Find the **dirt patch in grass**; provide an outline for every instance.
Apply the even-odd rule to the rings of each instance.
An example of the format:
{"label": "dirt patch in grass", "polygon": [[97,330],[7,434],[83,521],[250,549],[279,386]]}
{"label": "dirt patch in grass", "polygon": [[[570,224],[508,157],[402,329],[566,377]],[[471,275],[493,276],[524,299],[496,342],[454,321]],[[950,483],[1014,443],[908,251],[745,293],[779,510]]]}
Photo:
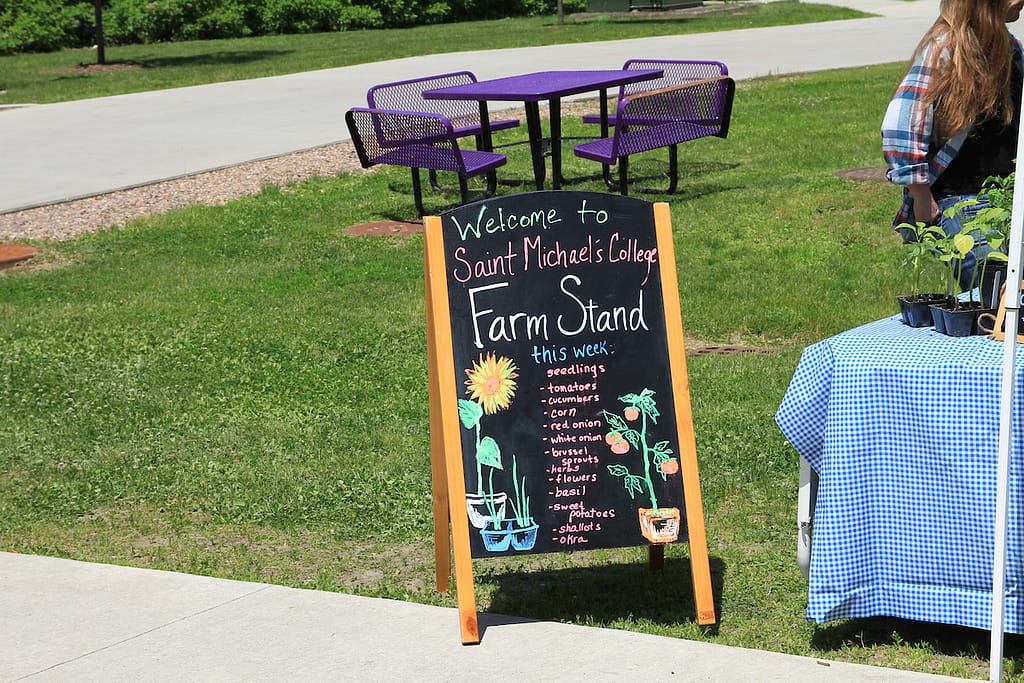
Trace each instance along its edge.
{"label": "dirt patch in grass", "polygon": [[861,168],[846,169],[835,172],[838,177],[857,182],[872,182],[887,183],[886,172],[886,167],[865,167]]}
{"label": "dirt patch in grass", "polygon": [[753,346],[742,344],[721,344],[698,342],[691,342],[687,339],[686,346],[686,350],[687,356],[712,355],[761,354],[769,354],[780,353],[781,349],[767,347]]}
{"label": "dirt patch in grass", "polygon": [[75,66],[62,70],[63,73],[73,73],[77,75],[84,74],[113,73],[147,68],[151,65],[149,65],[129,61],[125,62],[109,62],[104,64],[88,63],[81,63]]}
{"label": "dirt patch in grass", "polygon": [[344,232],[349,235],[364,236],[403,236],[423,233],[423,226],[421,222],[409,222],[389,220],[383,220],[349,226]]}

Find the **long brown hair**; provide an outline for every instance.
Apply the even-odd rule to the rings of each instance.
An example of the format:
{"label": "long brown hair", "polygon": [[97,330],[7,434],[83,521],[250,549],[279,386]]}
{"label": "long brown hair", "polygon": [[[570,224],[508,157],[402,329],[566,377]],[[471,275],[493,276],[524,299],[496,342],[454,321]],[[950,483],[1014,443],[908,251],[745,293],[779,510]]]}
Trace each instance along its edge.
{"label": "long brown hair", "polygon": [[[1009,0],[941,0],[939,17],[917,47],[918,52],[931,45],[930,64],[935,69],[932,88],[926,100],[935,107],[935,134],[943,142],[978,123],[994,118],[1000,118],[1005,126],[1010,124],[1013,112],[1009,84],[1013,44],[1006,22]],[[952,55],[948,61],[939,61],[939,56],[947,47]]]}

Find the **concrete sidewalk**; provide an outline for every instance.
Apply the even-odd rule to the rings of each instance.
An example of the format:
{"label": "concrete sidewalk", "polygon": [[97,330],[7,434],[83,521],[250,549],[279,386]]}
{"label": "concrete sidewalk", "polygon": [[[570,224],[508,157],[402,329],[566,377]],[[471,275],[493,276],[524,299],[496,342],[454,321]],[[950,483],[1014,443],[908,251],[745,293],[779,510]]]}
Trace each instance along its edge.
{"label": "concrete sidewalk", "polygon": [[[632,56],[723,60],[737,79],[908,60],[915,43],[938,14],[938,0],[838,0],[840,4],[880,15],[874,18],[694,35],[433,55],[290,75],[45,105],[0,109],[0,213],[89,196],[329,144],[348,138],[342,115],[352,106],[365,106],[365,91],[375,83],[469,68],[482,79],[548,69],[615,68]],[[882,112],[865,113],[880,121]]]}
{"label": "concrete sidewalk", "polygon": [[247,681],[586,681],[590,683],[631,681],[778,682],[907,683],[958,679],[620,631],[481,614],[481,644],[461,646],[457,610],[381,599],[0,552],[0,616],[4,630],[0,642],[0,681],[93,681],[114,682]]}

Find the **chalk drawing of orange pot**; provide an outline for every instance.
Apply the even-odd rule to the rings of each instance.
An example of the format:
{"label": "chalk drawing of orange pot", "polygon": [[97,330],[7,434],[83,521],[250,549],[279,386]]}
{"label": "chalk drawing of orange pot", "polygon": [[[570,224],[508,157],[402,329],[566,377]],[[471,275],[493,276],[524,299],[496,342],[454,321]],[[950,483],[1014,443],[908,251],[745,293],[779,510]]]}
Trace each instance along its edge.
{"label": "chalk drawing of orange pot", "polygon": [[680,510],[676,508],[661,508],[657,509],[639,508],[638,513],[641,532],[643,536],[653,544],[662,544],[674,542],[678,539],[680,526]]}

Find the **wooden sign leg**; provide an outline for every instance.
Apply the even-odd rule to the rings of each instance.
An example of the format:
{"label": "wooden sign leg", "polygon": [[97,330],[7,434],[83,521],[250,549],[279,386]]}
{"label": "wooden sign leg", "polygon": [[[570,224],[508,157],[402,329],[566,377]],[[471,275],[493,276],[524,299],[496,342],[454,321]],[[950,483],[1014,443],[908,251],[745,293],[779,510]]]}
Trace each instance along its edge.
{"label": "wooden sign leg", "polygon": [[[463,644],[477,644],[480,640],[474,588],[465,484],[462,468],[459,417],[457,407],[457,393],[454,374],[449,370],[454,367],[454,356],[450,334],[449,307],[440,220],[437,216],[424,217],[425,237],[425,274],[429,330],[432,351],[428,353],[437,392],[431,395],[431,436],[432,452],[436,447],[443,455],[442,462],[432,460],[432,470],[437,476],[443,468],[447,503],[446,525],[450,521],[461,637]],[[435,498],[435,535],[438,535],[439,515]]]}
{"label": "wooden sign leg", "polygon": [[443,429],[440,406],[440,389],[438,383],[433,314],[429,303],[431,298],[429,277],[425,277],[427,295],[426,318],[427,334],[430,447],[432,475],[432,494],[434,525],[435,565],[436,588],[438,592],[448,591],[451,569],[450,520],[448,505],[448,488],[444,452]]}
{"label": "wooden sign leg", "polygon": [[671,217],[668,203],[658,203],[654,206],[664,306],[669,343],[669,352],[675,402],[676,422],[679,439],[680,459],[684,496],[697,620],[699,624],[714,624],[716,620],[707,546],[703,507],[700,486],[685,350],[677,274],[675,268],[674,246],[671,231]]}

